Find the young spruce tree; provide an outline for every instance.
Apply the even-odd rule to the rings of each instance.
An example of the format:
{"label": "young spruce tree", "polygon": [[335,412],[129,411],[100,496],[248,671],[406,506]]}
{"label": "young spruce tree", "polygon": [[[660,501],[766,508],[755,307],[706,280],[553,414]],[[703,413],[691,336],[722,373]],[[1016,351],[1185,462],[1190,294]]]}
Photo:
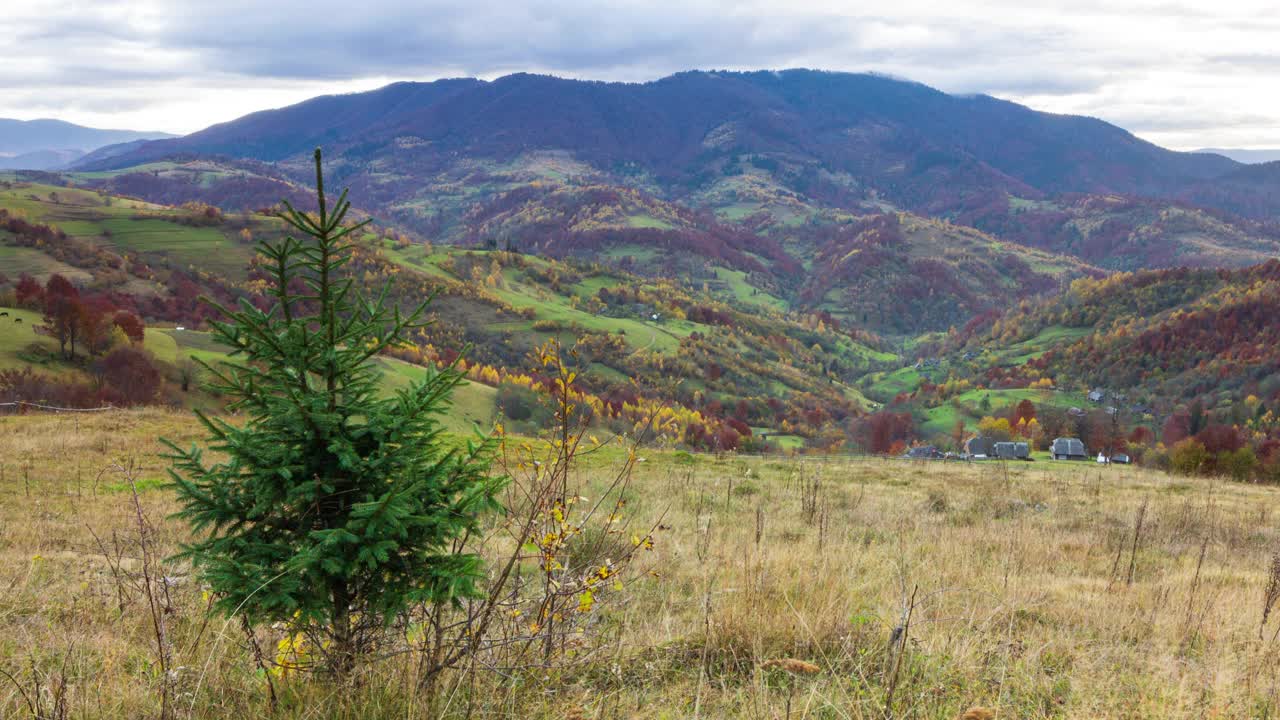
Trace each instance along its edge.
{"label": "young spruce tree", "polygon": [[282,621],[322,642],[329,670],[345,673],[397,615],[417,603],[451,602],[478,593],[481,559],[459,550],[464,539],[478,531],[481,515],[498,507],[495,497],[505,480],[490,473],[492,444],[485,440],[460,448],[444,441],[438,419],[463,376],[453,367],[428,372],[424,380],[389,397],[380,394],[373,358],[420,326],[426,302],[405,316],[382,294],[370,300],[360,296],[339,272],[352,256],[348,236],[362,225],[342,225],[349,208],[345,190],[331,209],[326,205],[319,148],[315,152],[318,213],[306,214],[287,204],[282,218],[303,237],[258,245],[271,275],[273,305],[264,312],[243,299],[235,309],[213,303],[223,319],[210,325],[218,340],[234,349],[235,362],[206,365],[211,388],[233,399],[229,406],[245,413],[241,425],[196,412],[208,433],[208,448],[226,455],[225,461],[207,463],[199,446],[185,450],[167,441],[172,477],[182,506],[177,515],[192,524],[197,538],[182,551],[218,598],[217,607],[228,614],[242,613],[254,623]]}

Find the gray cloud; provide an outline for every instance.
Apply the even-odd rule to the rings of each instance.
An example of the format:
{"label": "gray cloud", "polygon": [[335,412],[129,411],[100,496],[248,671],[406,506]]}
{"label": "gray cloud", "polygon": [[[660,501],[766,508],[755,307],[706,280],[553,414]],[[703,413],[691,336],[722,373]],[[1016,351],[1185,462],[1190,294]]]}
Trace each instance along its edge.
{"label": "gray cloud", "polygon": [[861,0],[819,4],[817,0],[747,0],[725,5],[706,0],[587,2],[561,0],[445,2],[441,0],[365,0],[355,5],[337,0],[259,2],[247,0],[111,0],[81,4],[66,0],[9,17],[9,32],[0,41],[0,87],[29,91],[0,100],[0,116],[64,112],[80,120],[120,118],[130,124],[188,131],[256,109],[295,102],[310,94],[368,88],[394,80],[469,75],[489,77],[520,70],[635,82],[690,68],[778,68],[798,66],[887,73],[921,81],[955,93],[987,93],[1059,112],[1082,112],[1113,120],[1159,141],[1217,146],[1250,132],[1257,142],[1280,142],[1279,122],[1280,102],[1269,99],[1269,75],[1280,61],[1269,43],[1274,26],[1266,0],[1240,0],[1223,9],[1188,0],[1082,0],[1032,12],[1017,0],[898,0],[892,5]]}

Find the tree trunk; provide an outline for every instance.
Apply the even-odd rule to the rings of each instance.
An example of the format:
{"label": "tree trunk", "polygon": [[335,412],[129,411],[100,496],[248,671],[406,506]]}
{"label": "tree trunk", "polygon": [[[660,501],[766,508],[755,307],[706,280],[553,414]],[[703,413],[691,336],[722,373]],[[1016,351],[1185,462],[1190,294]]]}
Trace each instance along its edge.
{"label": "tree trunk", "polygon": [[329,656],[330,670],[338,678],[345,677],[354,668],[356,652],[355,640],[350,607],[350,597],[346,583],[336,582],[331,585],[331,595],[333,608],[331,621],[332,647]]}

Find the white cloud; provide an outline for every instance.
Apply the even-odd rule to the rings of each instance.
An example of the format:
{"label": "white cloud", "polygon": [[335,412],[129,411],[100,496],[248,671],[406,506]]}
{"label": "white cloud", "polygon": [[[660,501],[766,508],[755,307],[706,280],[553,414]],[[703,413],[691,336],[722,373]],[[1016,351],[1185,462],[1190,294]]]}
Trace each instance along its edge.
{"label": "white cloud", "polygon": [[6,9],[6,31],[0,42],[0,117],[54,116],[86,124],[184,132],[319,94],[369,89],[393,80],[468,75],[487,77],[524,70],[603,79],[640,81],[691,68],[743,69],[797,67],[884,72],[959,93],[985,92],[1047,110],[1095,115],[1168,146],[1280,146],[1280,98],[1270,88],[1280,61],[1274,42],[1280,23],[1270,0],[1239,0],[1211,5],[1181,0],[1080,0],[1076,2],[1016,2],[1012,0],[897,0],[893,3],[760,0],[724,4],[695,0],[593,2],[477,0],[463,3],[434,0],[365,0],[355,5],[337,0],[254,2],[246,0],[113,0],[89,2],[26,0]]}

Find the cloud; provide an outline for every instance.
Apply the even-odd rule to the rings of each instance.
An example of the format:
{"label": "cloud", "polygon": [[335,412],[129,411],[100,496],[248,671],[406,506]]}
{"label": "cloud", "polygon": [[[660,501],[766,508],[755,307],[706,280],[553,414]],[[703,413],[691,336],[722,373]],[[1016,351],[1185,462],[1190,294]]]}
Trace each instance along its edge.
{"label": "cloud", "polygon": [[1271,45],[1279,25],[1266,0],[1237,0],[1212,6],[1187,0],[1088,0],[1030,5],[1016,0],[896,0],[891,4],[857,0],[743,0],[730,4],[702,0],[620,0],[608,2],[473,0],[464,3],[427,0],[312,1],[186,0],[29,0],[8,11],[7,32],[0,40],[0,86],[16,91],[0,99],[0,116],[30,116],[37,111],[79,121],[187,131],[264,107],[278,106],[320,93],[368,89],[383,81],[469,75],[489,78],[521,70],[577,77],[640,82],[690,68],[748,69],[798,67],[880,72],[924,82],[952,93],[986,93],[1058,112],[1083,112],[1116,121],[1152,140],[1218,146],[1231,139],[1280,144],[1280,101],[1272,98],[1269,80],[1280,60]]}
{"label": "cloud", "polygon": [[1227,66],[1226,70],[1237,70],[1241,69],[1250,70],[1274,71],[1280,68],[1280,53],[1256,53],[1226,54],[1209,56],[1206,60],[1211,63]]}

